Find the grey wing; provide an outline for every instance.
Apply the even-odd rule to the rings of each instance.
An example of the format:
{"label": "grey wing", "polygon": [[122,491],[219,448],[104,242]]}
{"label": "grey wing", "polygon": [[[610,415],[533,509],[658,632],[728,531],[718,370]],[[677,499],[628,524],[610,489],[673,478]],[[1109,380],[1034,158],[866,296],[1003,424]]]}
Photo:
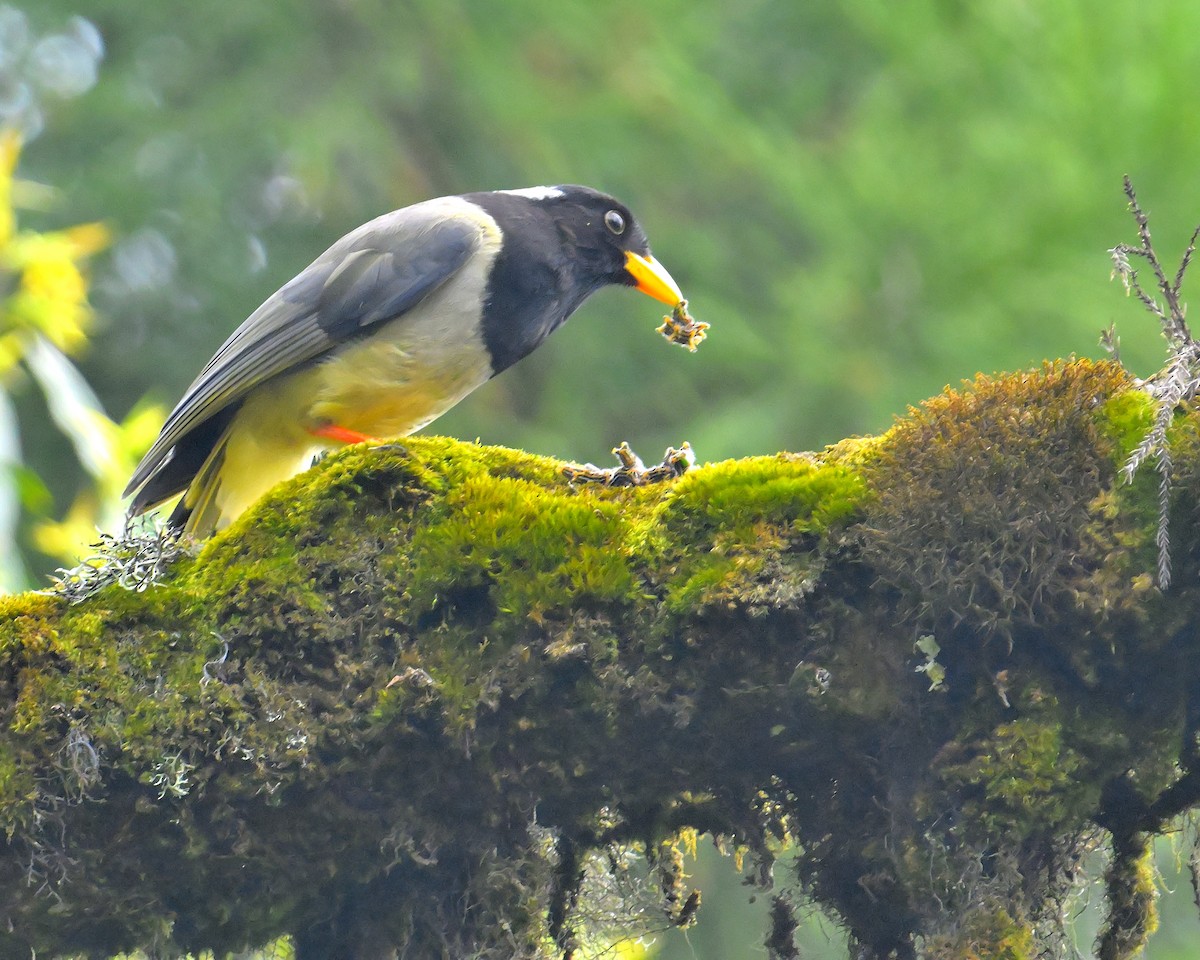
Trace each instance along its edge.
{"label": "grey wing", "polygon": [[470,217],[452,217],[446,207],[429,203],[385,214],[341,239],[255,311],[217,351],[168,417],[159,436],[134,473],[124,493],[128,497],[169,460],[172,449],[190,433],[243,399],[258,384],[316,359],[379,324],[401,316],[457,273],[481,244],[481,224]]}

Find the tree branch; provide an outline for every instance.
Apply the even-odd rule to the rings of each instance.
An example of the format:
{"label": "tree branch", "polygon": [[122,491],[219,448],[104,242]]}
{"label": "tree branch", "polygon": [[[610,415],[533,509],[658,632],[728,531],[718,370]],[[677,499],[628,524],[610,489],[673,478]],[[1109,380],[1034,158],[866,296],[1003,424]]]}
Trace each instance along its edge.
{"label": "tree branch", "polygon": [[[1116,842],[1105,956],[1126,956],[1152,928],[1145,876],[1148,811],[1175,811],[1192,791],[1190,728],[1198,666],[1195,511],[1200,471],[1194,415],[1173,424],[1176,589],[1154,589],[1157,478],[1120,483],[1117,471],[1154,420],[1156,404],[1114,365],[1076,362],[947,391],[876,438],[845,441],[820,454],[762,457],[695,468],[674,482],[629,488],[571,487],[548,459],[434,438],[339,453],[276,491],[239,523],[142,592],[118,575],[98,578],[84,600],[29,594],[0,601],[4,725],[0,734],[0,802],[7,839],[0,865],[0,957],[240,949],[292,933],[300,957],[561,957],[587,936],[589,878],[618,868],[615,850],[635,846],[660,862],[663,905],[673,922],[690,923],[699,904],[667,852],[699,829],[742,848],[768,883],[774,850],[787,841],[799,852],[769,933],[772,956],[793,957],[788,903],[803,893],[840,915],[863,956],[1011,956],[1020,943],[1051,943],[1082,852],[1111,824]],[[107,562],[149,565],[139,548]]]}

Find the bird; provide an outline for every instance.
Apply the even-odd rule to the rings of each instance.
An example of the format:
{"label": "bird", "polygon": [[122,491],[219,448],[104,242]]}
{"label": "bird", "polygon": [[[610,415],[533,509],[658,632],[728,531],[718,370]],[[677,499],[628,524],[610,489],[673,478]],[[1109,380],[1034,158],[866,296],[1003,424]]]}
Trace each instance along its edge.
{"label": "bird", "polygon": [[277,483],[306,469],[320,451],[367,440],[400,438],[422,429],[477,388],[533,351],[593,294],[608,285],[629,286],[673,307],[684,302],[679,286],[652,254],[644,231],[627,206],[606,193],[578,184],[466,193],[427,200],[381,215],[340,238],[250,315],[217,350],[169,414],[157,438],[134,471],[123,496],[132,498],[128,514],[138,516],[182,494],[166,522],[168,529],[202,539],[225,527]]}

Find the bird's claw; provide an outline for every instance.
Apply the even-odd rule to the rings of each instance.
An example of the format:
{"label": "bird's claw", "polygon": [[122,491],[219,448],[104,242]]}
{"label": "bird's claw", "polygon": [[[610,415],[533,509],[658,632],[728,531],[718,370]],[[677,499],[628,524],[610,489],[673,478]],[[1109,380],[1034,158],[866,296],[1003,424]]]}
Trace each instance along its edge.
{"label": "bird's claw", "polygon": [[572,483],[597,483],[612,487],[641,486],[678,478],[695,464],[695,455],[689,443],[685,441],[679,448],[668,447],[661,463],[646,467],[627,442],[622,441],[611,453],[620,461],[620,466],[604,469],[590,463],[583,465],[565,465],[562,469],[563,475]]}

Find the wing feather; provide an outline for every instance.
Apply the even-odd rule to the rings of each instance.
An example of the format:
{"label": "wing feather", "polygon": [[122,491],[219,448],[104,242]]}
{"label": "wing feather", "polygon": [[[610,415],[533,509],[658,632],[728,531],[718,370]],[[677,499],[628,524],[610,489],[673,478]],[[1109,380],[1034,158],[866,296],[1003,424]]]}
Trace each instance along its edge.
{"label": "wing feather", "polygon": [[173,448],[199,427],[243,399],[252,390],[269,379],[315,361],[345,343],[366,334],[381,323],[397,319],[451,278],[481,246],[483,224],[474,217],[452,216],[464,208],[457,204],[449,208],[444,201],[430,201],[387,214],[349,233],[259,307],[217,351],[170,414],[156,442],[136,469],[124,494],[129,496],[169,462]]}

